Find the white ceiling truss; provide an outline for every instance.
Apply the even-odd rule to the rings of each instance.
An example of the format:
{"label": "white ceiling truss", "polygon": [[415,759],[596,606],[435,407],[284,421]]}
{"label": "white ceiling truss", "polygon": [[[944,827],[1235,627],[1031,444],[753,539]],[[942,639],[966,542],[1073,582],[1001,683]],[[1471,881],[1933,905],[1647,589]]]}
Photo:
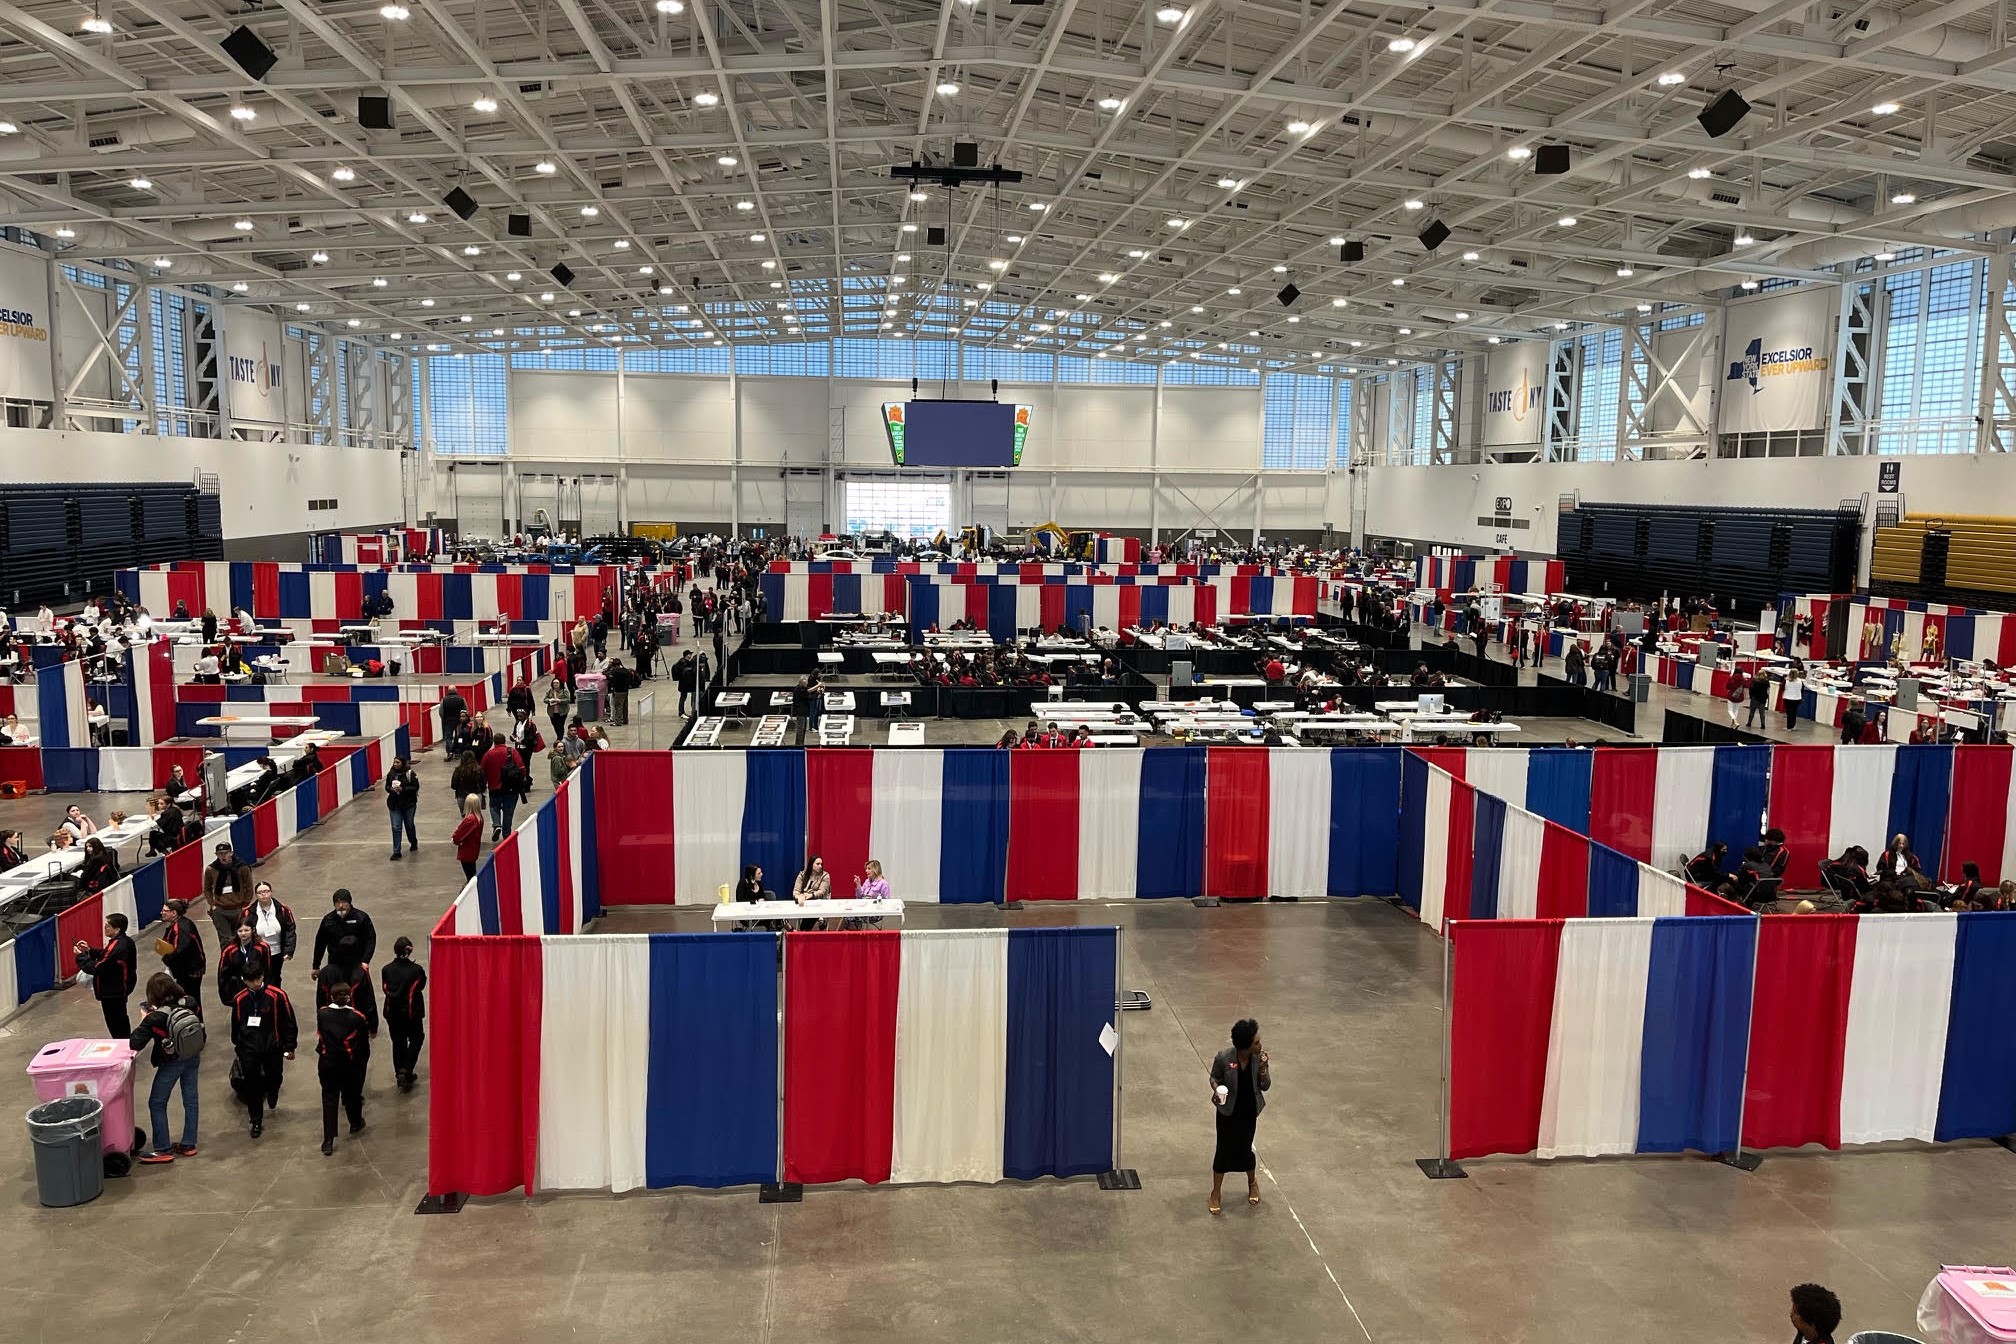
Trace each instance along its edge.
{"label": "white ceiling truss", "polygon": [[[1810,276],[1889,248],[1999,249],[2016,219],[2016,60],[2009,0],[1937,3],[1620,0],[1610,8],[1537,0],[1317,4],[1304,0],[914,0],[688,0],[673,14],[646,0],[404,0],[405,19],[386,18],[379,0],[0,0],[0,222],[31,230],[67,255],[232,293],[348,335],[479,343],[761,340],[899,334],[1064,352],[1328,361],[1421,360],[1504,337],[1715,297],[1745,279]],[[890,165],[949,156],[959,140],[1024,178],[1013,187],[911,193]],[[266,79],[253,81],[218,45],[241,24],[279,53]],[[1709,137],[1695,116],[1722,89],[1738,90],[1754,109],[1728,136]],[[358,96],[389,96],[396,129],[361,129]],[[1529,154],[1546,144],[1569,147],[1569,171],[1542,177]],[[483,207],[465,223],[442,203],[459,186]],[[1415,236],[1435,219],[1452,231],[1432,254]],[[532,238],[507,236],[510,213],[532,216]],[[1366,242],[1363,262],[1340,262],[1342,239]]]}

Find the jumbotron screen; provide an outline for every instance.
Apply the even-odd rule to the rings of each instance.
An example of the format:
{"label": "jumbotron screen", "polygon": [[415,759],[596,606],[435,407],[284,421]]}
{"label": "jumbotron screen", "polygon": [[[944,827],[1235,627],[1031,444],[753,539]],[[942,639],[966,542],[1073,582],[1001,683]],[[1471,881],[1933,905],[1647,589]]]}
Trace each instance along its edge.
{"label": "jumbotron screen", "polygon": [[1019,466],[1023,454],[1033,409],[1030,405],[971,400],[916,400],[883,404],[884,423],[894,463],[899,466],[997,468]]}

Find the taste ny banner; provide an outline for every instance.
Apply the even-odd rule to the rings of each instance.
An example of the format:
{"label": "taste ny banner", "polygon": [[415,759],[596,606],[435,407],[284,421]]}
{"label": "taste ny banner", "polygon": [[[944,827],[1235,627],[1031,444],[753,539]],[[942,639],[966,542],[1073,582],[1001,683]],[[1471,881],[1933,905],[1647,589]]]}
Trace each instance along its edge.
{"label": "taste ny banner", "polygon": [[224,348],[229,415],[233,421],[278,424],[286,421],[286,399],[283,386],[284,342],[280,320],[262,311],[238,304],[218,308]]}
{"label": "taste ny banner", "polygon": [[0,250],[0,398],[46,402],[54,399],[54,375],[48,310],[50,295],[47,263],[34,257]]}
{"label": "taste ny banner", "polygon": [[1488,446],[1537,445],[1541,443],[1550,342],[1535,340],[1502,345],[1490,351],[1487,362],[1485,402],[1482,443]]}
{"label": "taste ny banner", "polygon": [[1720,410],[1717,429],[1721,433],[1817,430],[1825,424],[1825,397],[1831,385],[1831,326],[1835,298],[1829,290],[1813,289],[1727,307],[1725,320]]}

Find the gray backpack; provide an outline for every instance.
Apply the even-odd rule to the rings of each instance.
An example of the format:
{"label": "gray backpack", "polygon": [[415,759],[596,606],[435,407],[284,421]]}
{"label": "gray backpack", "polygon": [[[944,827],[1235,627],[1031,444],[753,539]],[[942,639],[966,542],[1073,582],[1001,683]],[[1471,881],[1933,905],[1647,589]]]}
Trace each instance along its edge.
{"label": "gray backpack", "polygon": [[181,1060],[192,1059],[200,1055],[207,1042],[207,1031],[203,1019],[186,1007],[175,1005],[166,1009],[167,1029],[166,1052]]}

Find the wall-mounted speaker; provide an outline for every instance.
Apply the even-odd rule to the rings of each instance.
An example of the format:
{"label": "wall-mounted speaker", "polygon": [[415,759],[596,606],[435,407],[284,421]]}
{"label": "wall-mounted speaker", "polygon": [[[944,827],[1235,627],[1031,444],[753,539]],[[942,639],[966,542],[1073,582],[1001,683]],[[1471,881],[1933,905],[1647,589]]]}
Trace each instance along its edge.
{"label": "wall-mounted speaker", "polygon": [[357,121],[361,128],[371,130],[389,130],[393,128],[391,104],[389,96],[360,96],[357,100]]}
{"label": "wall-mounted speaker", "polygon": [[1541,145],[1536,148],[1534,159],[1534,172],[1538,175],[1559,175],[1569,173],[1571,164],[1571,151],[1568,145]]}
{"label": "wall-mounted speaker", "polygon": [[1362,262],[1365,257],[1365,244],[1361,241],[1347,241],[1339,247],[1339,261],[1346,263],[1353,263]]}
{"label": "wall-mounted speaker", "polygon": [[1732,89],[1719,94],[1697,114],[1697,120],[1709,136],[1718,138],[1727,134],[1750,112],[1751,107],[1741,95]]}
{"label": "wall-mounted speaker", "polygon": [[575,273],[563,262],[555,264],[551,269],[550,274],[563,288],[570,288],[575,278]]}
{"label": "wall-mounted speaker", "polygon": [[1425,250],[1432,253],[1449,238],[1451,231],[1440,219],[1431,222],[1418,236],[1418,240]]}
{"label": "wall-mounted speaker", "polygon": [[473,217],[480,208],[478,202],[459,186],[450,191],[443,199],[445,204],[461,219],[465,221]]}
{"label": "wall-mounted speaker", "polygon": [[278,54],[246,26],[238,26],[220,44],[223,51],[253,80],[263,80],[278,60]]}
{"label": "wall-mounted speaker", "polygon": [[1290,306],[1298,300],[1302,292],[1291,282],[1281,289],[1276,295],[1277,299],[1284,307]]}
{"label": "wall-mounted speaker", "polygon": [[532,237],[532,217],[528,214],[509,214],[506,221],[507,227],[507,235],[515,237]]}

